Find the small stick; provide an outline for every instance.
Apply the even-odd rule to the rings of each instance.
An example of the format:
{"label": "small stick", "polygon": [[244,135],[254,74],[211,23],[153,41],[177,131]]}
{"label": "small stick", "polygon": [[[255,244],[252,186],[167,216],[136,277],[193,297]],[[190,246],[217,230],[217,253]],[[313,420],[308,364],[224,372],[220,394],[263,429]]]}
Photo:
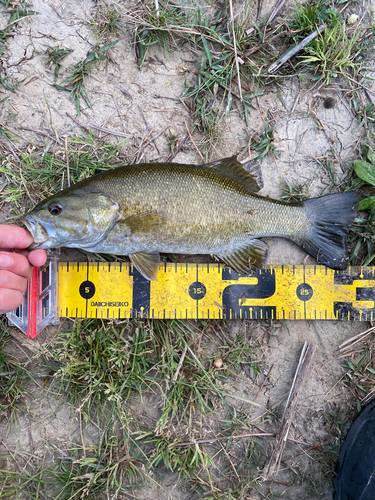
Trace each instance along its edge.
{"label": "small stick", "polygon": [[339,346],[339,351],[343,351],[353,347],[354,345],[362,340],[371,333],[375,331],[375,327],[371,327],[371,328],[357,335],[350,338],[344,342]]}
{"label": "small stick", "polygon": [[[80,122],[67,112],[66,111],[66,115],[70,118],[79,126],[83,129],[90,134],[92,133],[89,128],[80,123]],[[99,140],[102,144],[107,144],[104,140],[99,137],[95,136],[94,135],[95,139]]]}
{"label": "small stick", "polygon": [[319,123],[322,131],[326,138],[327,142],[329,146],[333,152],[336,159],[338,163],[344,171],[344,166],[339,155],[336,150],[332,143],[332,142],[329,137],[322,122],[315,112],[311,109],[310,112],[316,119]]}
{"label": "small stick", "polygon": [[262,8],[262,0],[258,0],[258,7],[257,11],[256,22],[258,22],[258,20],[259,20]]}
{"label": "small stick", "polygon": [[[145,143],[144,143],[143,147],[149,146],[148,145],[152,142],[153,142],[165,132],[171,125],[168,125],[162,129],[155,137],[151,138]],[[152,131],[151,129],[151,131],[150,134]]]}
{"label": "small stick", "polygon": [[82,124],[80,122],[67,112],[66,111],[66,115],[70,118],[78,125],[89,133],[91,132],[89,128],[88,128]]}
{"label": "small stick", "polygon": [[313,40],[319,34],[324,31],[325,27],[324,25],[321,25],[297,45],[282,56],[276,61],[268,67],[268,73],[272,73],[276,71],[280,67],[284,64],[293,56],[301,50]]}
{"label": "small stick", "polygon": [[159,7],[159,3],[158,0],[155,0],[155,8],[157,17],[161,16],[160,15]]}
{"label": "small stick", "polygon": [[226,440],[249,437],[260,437],[275,436],[275,434],[273,433],[248,433],[246,434],[245,434],[230,436],[216,438],[208,439],[193,441],[182,443],[177,443],[172,446],[174,447],[178,447],[191,445],[207,443],[211,443],[219,441]]}
{"label": "small stick", "polygon": [[19,113],[19,110],[13,105],[11,101],[9,101],[10,104],[17,113]]}
{"label": "small stick", "polygon": [[176,381],[181,368],[185,357],[186,355],[187,350],[187,346],[186,344],[181,355],[178,366],[177,367],[176,371],[173,377],[172,376],[172,381]]}
{"label": "small stick", "polygon": [[256,400],[263,388],[268,378],[269,380],[269,376],[273,367],[273,365],[271,365],[270,369],[268,371],[267,375],[265,375],[265,377],[255,397],[253,400],[254,401]]}
{"label": "small stick", "polygon": [[278,0],[273,11],[265,24],[263,31],[263,36],[262,43],[266,42],[265,41],[266,32],[268,27],[269,23],[271,23],[273,19],[274,19],[285,3],[285,0]]}
{"label": "small stick", "polygon": [[130,134],[124,133],[125,132],[120,132],[103,127],[101,127],[98,125],[92,122],[89,124],[96,129],[105,133],[106,133],[117,136],[127,138],[131,138],[134,137]]}
{"label": "small stick", "polygon": [[240,100],[243,101],[241,85],[240,73],[239,66],[237,51],[236,39],[235,34],[234,26],[234,22],[233,7],[232,0],[229,0],[230,6],[230,14],[231,20],[230,18],[232,28],[233,40],[236,67],[238,79],[238,84]]}
{"label": "small stick", "polygon": [[311,366],[312,360],[316,350],[316,346],[311,344],[309,345],[305,341],[300,357],[292,385],[285,408],[276,444],[270,460],[265,470],[266,470],[265,476],[266,480],[270,480],[272,476],[278,472],[282,456],[286,443],[291,425],[293,416],[302,388]]}
{"label": "small stick", "polygon": [[[116,100],[114,96],[114,95],[111,94],[112,98],[116,108],[118,115],[120,119],[121,120],[122,120],[120,111]],[[126,129],[125,124],[123,121],[121,121],[123,129],[123,132],[126,133]]]}
{"label": "small stick", "polygon": [[276,5],[267,22],[267,24],[271,23],[281,9],[285,3],[285,0],[279,1],[281,0],[278,0],[277,4]]}
{"label": "small stick", "polygon": [[11,144],[10,143],[9,141],[8,143],[8,147],[10,150],[13,156],[16,160],[17,161],[19,162],[20,160],[16,153],[15,152]]}
{"label": "small stick", "polygon": [[46,133],[42,131],[32,128],[23,126],[19,126],[19,129],[25,130],[32,131],[36,133],[40,134],[60,144],[61,144],[61,141],[55,137],[53,137]]}
{"label": "small stick", "polygon": [[242,56],[243,58],[247,58],[248,57],[259,50],[263,47],[268,44],[275,39],[285,34],[285,31],[282,32],[277,34],[272,37],[264,42],[261,43],[247,50]]}
{"label": "small stick", "polygon": [[196,145],[193,139],[187,124],[185,117],[183,117],[187,131],[192,142],[201,158],[203,162],[205,161],[203,156]]}
{"label": "small stick", "polygon": [[311,447],[305,450],[304,450],[297,454],[291,457],[289,457],[283,460],[289,460],[293,458],[295,458],[303,454],[305,454],[309,452],[322,446],[324,446],[336,440],[335,436],[334,438],[331,439],[324,442]]}
{"label": "small stick", "polygon": [[179,152],[185,143],[188,137],[188,135],[185,135],[182,139],[177,147],[166,160],[167,163],[171,162],[176,156]]}
{"label": "small stick", "polygon": [[66,155],[67,173],[67,182],[69,188],[70,186],[70,178],[69,163],[68,148],[67,137],[65,137],[65,149]]}

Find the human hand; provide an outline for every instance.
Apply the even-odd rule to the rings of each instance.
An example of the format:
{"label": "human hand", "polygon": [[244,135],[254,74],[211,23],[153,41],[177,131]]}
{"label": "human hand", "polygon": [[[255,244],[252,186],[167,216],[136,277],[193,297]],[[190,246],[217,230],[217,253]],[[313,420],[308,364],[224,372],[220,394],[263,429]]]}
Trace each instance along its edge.
{"label": "human hand", "polygon": [[27,279],[32,276],[33,266],[39,267],[45,264],[47,257],[46,252],[40,249],[31,251],[25,250],[32,244],[33,240],[32,236],[26,229],[13,225],[0,225],[0,314],[6,313],[15,310],[23,301],[23,295],[27,286]]}

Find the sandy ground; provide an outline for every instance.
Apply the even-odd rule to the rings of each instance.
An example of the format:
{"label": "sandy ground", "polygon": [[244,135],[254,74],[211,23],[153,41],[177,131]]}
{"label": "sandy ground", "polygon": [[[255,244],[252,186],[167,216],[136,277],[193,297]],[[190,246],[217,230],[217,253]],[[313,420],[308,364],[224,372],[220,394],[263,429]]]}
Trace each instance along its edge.
{"label": "sandy ground", "polygon": [[[232,321],[225,324],[226,334],[233,339],[239,333],[259,339],[259,357],[263,364],[263,374],[255,378],[245,367],[240,377],[228,382],[225,390],[244,400],[252,400],[265,380],[257,401],[263,407],[274,408],[283,403],[290,387],[303,343],[314,343],[318,348],[309,377],[298,405],[291,432],[291,437],[314,445],[338,436],[328,425],[325,415],[331,415],[338,409],[347,415],[355,404],[353,396],[340,381],[344,372],[337,354],[338,345],[346,339],[366,329],[368,324],[321,321],[291,321],[264,329],[252,321]],[[44,52],[47,46],[61,46],[74,51],[62,62],[65,68],[83,59],[96,43],[96,37],[87,22],[93,18],[97,4],[93,1],[34,0],[28,6],[39,13],[21,20],[8,42],[2,56],[2,72],[13,82],[21,82],[15,93],[3,92],[10,97],[0,108],[0,120],[17,138],[17,146],[21,149],[29,144],[46,145],[49,139],[19,127],[25,126],[61,136],[82,133],[82,129],[66,114],[77,116],[75,107],[68,94],[53,88],[53,72],[48,67]],[[109,51],[109,59],[99,63],[87,81],[87,90],[92,106],[91,110],[83,102],[81,115],[77,119],[87,128],[94,130],[92,123],[117,131],[131,134],[137,144],[151,128],[155,136],[167,126],[172,134],[186,135],[185,121],[191,125],[191,117],[179,99],[186,81],[195,81],[196,57],[186,45],[166,55],[157,49],[151,49],[141,70],[136,67],[133,42],[133,27],[127,22],[126,13],[139,7],[136,2],[119,1],[114,3],[124,20],[119,43]],[[346,99],[344,86],[336,84],[312,96],[312,92],[300,87],[296,79],[286,79],[278,86],[268,86],[257,100],[256,109],[250,111],[251,132],[263,127],[268,111],[276,118],[275,145],[279,158],[268,156],[262,164],[264,183],[263,196],[280,197],[280,182],[286,179],[292,183],[308,181],[310,197],[321,194],[329,182],[328,176],[317,160],[334,149],[343,164],[349,164],[355,157],[354,147],[363,132]],[[51,442],[60,446],[77,441],[81,427],[74,409],[61,403],[49,394],[31,386],[27,399],[27,410],[17,415],[17,424],[8,425],[4,419],[0,427],[0,439],[10,449],[43,454]],[[313,499],[330,499],[332,495],[331,481],[312,467],[310,457],[306,454],[290,460],[282,469],[274,483],[258,481],[248,487],[242,498],[254,500],[264,498]],[[248,141],[244,116],[235,101],[223,124],[222,137],[212,151],[212,159],[243,153]],[[194,499],[200,497],[173,474],[166,474],[160,480],[161,488],[151,482],[125,498],[154,499]],[[292,264],[313,263],[313,259],[305,260],[306,254],[287,241],[271,240],[268,264]],[[165,161],[169,154],[166,138],[163,134],[143,152],[143,159],[149,161]],[[174,162],[201,163],[200,157],[189,139]],[[274,441],[262,442],[262,452],[258,462],[259,474],[270,456]],[[252,414],[256,420],[262,409],[234,398],[233,404]],[[287,443],[285,457],[293,457],[302,449],[298,445]],[[88,427],[85,432],[86,444],[97,440],[95,427]],[[334,96],[337,105],[330,110],[323,107],[323,97]],[[225,479],[217,470],[212,476],[217,485],[225,484]],[[97,135],[116,142],[124,139],[95,131]],[[273,7],[273,2],[266,1],[262,13],[263,18]],[[21,359],[31,355],[24,345],[19,353]],[[277,422],[266,422],[267,429],[277,430]],[[318,120],[300,113],[312,109]],[[8,17],[0,10],[0,23],[5,25]],[[252,1],[250,12],[254,17],[257,5]],[[130,154],[135,150],[130,139],[127,145]],[[283,15],[293,7],[293,2],[289,1]],[[12,460],[7,458],[4,467],[12,467]],[[146,403],[142,411],[151,412]],[[35,371],[41,369],[34,360]],[[272,368],[269,378],[263,377]],[[314,469],[316,482],[311,481]],[[199,142],[199,134],[194,134],[195,140]],[[298,477],[294,485],[289,482]]]}

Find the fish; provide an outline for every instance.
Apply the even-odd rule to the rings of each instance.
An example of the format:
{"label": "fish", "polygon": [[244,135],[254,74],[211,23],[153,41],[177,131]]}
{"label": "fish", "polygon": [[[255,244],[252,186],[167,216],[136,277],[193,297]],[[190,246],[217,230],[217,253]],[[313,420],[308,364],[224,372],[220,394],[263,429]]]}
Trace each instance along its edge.
{"label": "fish", "polygon": [[125,165],[89,177],[41,201],[22,220],[34,239],[31,249],[46,249],[62,247],[77,248],[91,252],[128,256],[137,270],[148,280],[157,280],[161,254],[209,254],[240,273],[251,273],[264,264],[267,258],[268,247],[261,237],[280,237],[290,239],[320,263],[334,269],[345,269],[348,265],[346,241],[348,231],[356,216],[359,194],[352,192],[331,194],[294,203],[289,203],[257,195],[263,184],[259,164],[252,162],[241,164],[234,156],[202,165],[191,165],[171,163],[153,163]]}

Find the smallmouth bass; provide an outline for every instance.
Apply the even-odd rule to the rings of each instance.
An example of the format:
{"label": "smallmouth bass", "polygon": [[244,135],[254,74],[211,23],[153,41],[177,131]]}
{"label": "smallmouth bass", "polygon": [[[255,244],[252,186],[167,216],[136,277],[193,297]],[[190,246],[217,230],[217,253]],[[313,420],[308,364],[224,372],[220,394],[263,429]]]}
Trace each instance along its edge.
{"label": "smallmouth bass", "polygon": [[78,248],[92,252],[127,255],[141,274],[151,281],[157,278],[161,253],[194,254],[210,254],[240,272],[252,272],[266,261],[268,247],[259,237],[283,237],[293,241],[321,263],[335,269],[344,269],[349,265],[345,243],[348,230],[356,215],[358,196],[355,192],[332,194],[298,203],[288,203],[262,197],[256,194],[262,186],[260,168],[252,162],[243,166],[234,156],[204,165],[164,164],[138,164],[119,167],[88,178],[40,202],[23,220],[34,239],[31,249],[61,247]]}

